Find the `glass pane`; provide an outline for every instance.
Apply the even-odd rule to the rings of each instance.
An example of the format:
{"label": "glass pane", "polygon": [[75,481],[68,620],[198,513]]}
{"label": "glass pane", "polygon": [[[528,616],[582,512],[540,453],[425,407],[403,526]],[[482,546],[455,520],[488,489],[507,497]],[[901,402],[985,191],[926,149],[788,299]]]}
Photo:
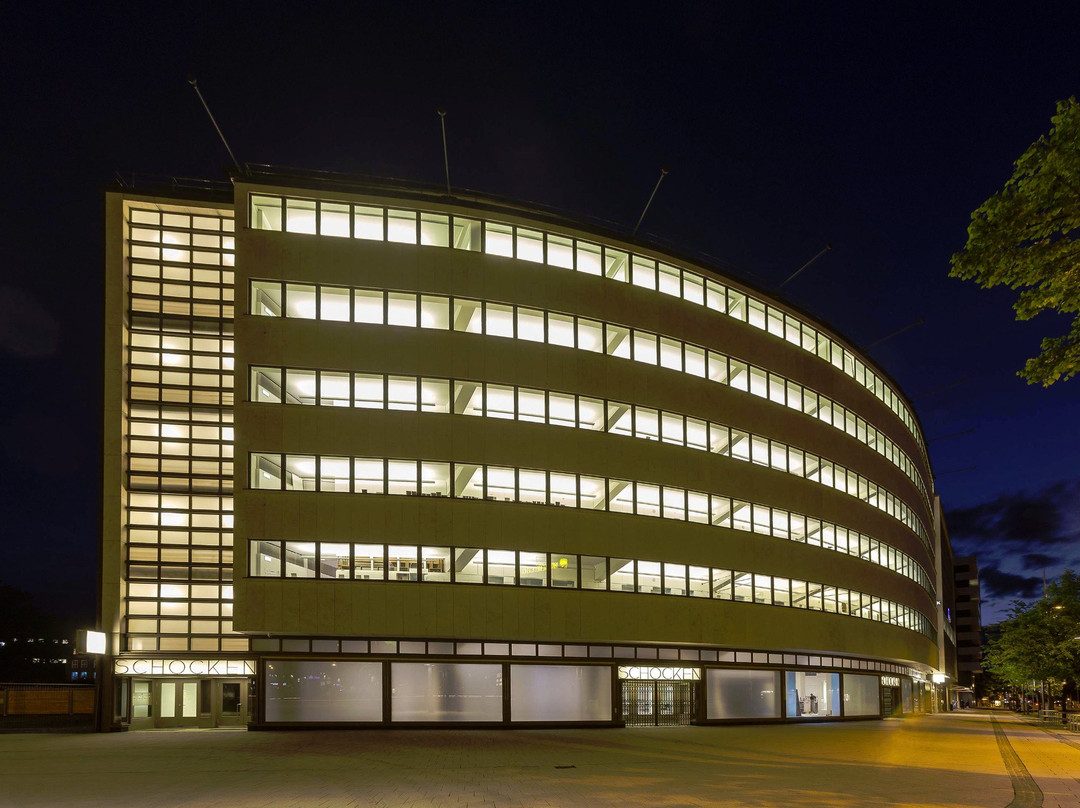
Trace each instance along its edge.
{"label": "glass pane", "polygon": [[171,681],[161,682],[160,693],[160,702],[159,717],[164,718],[174,718],[176,707],[176,683]]}
{"label": "glass pane", "polygon": [[316,544],[313,542],[285,542],[285,578],[315,578],[316,559]]}
{"label": "glass pane", "polygon": [[425,328],[446,330],[450,329],[450,315],[449,298],[438,296],[421,295],[420,308],[420,327]]}
{"label": "glass pane", "polygon": [[[547,586],[547,553],[519,551],[518,572],[519,586]],[[490,559],[489,561],[489,574],[490,572]]]}
{"label": "glass pane", "polygon": [[577,507],[577,475],[554,472],[550,472],[549,477],[549,492],[551,504],[568,507]]}
{"label": "glass pane", "polygon": [[394,293],[387,293],[387,324],[392,325],[410,327],[417,327],[417,298],[416,294]]}
{"label": "glass pane", "polygon": [[286,199],[286,228],[287,232],[314,234],[316,230],[315,214],[316,202],[311,200]]}
{"label": "glass pane", "polygon": [[281,572],[281,542],[260,540],[249,542],[249,574],[254,577],[279,577]]}
{"label": "glass pane", "polygon": [[544,390],[534,390],[520,387],[517,394],[517,414],[518,420],[540,423],[546,423],[546,396]]}
{"label": "glass pane", "polygon": [[632,265],[633,275],[632,281],[634,285],[650,289],[656,289],[656,262],[639,256],[634,256]]}
{"label": "glass pane", "polygon": [[449,381],[444,379],[426,379],[421,379],[421,386],[420,390],[422,411],[444,413],[450,412]]}
{"label": "glass pane", "polygon": [[450,463],[438,462],[421,462],[421,493],[426,496],[450,496]]}
{"label": "glass pane", "polygon": [[380,375],[355,374],[353,383],[354,391],[354,406],[364,408],[381,409],[385,407],[384,377]]}
{"label": "glass pane", "polygon": [[286,373],[285,390],[285,402],[291,404],[312,405],[316,404],[317,375],[315,371],[288,369]]}
{"label": "glass pane", "polygon": [[480,301],[454,298],[454,309],[453,330],[472,333],[483,333],[481,312],[482,308]]}
{"label": "glass pane", "polygon": [[430,246],[449,247],[449,217],[441,214],[427,213],[420,213],[420,244]]}
{"label": "glass pane", "polygon": [[[547,487],[546,472],[522,469],[518,473],[518,501],[527,503],[540,504],[547,504]],[[490,494],[490,480],[489,482],[489,496]]]}
{"label": "glass pane", "polygon": [[252,367],[251,374],[250,395],[252,401],[264,403],[282,403],[282,371],[276,368]]}
{"label": "glass pane", "polygon": [[490,336],[496,336],[512,338],[514,334],[514,326],[513,307],[489,303],[485,306],[484,333]]}
{"label": "glass pane", "polygon": [[456,216],[453,217],[453,234],[454,238],[453,245],[455,249],[471,251],[481,251],[481,222]]}
{"label": "glass pane", "polygon": [[418,378],[409,376],[390,376],[387,381],[388,409],[392,410],[417,411]]}
{"label": "glass pane", "polygon": [[661,563],[650,561],[637,561],[637,589],[638,593],[659,594],[663,594],[663,585],[661,571]]}
{"label": "glass pane", "polygon": [[573,241],[569,238],[549,234],[547,238],[547,263],[552,266],[569,269],[573,269],[574,265]]}
{"label": "glass pane", "polygon": [[625,252],[609,248],[605,248],[604,253],[604,273],[607,278],[624,282],[628,280],[629,255]]}
{"label": "glass pane", "polygon": [[350,237],[350,206],[346,204],[320,202],[320,234],[325,236]]}
{"label": "glass pane", "polygon": [[485,404],[484,413],[488,418],[515,419],[514,387],[510,386],[487,384],[485,392]]}
{"label": "glass pane", "polygon": [[251,458],[251,475],[250,484],[252,488],[259,489],[280,490],[282,485],[281,455],[274,453],[252,453]]}
{"label": "glass pane", "polygon": [[349,492],[351,480],[350,467],[350,459],[346,457],[336,457],[324,456],[319,459],[320,475],[320,490],[326,492]]}
{"label": "glass pane", "polygon": [[286,299],[287,303],[286,312],[287,316],[293,318],[316,319],[316,306],[315,285],[286,284]]}
{"label": "glass pane", "polygon": [[411,460],[391,460],[387,462],[388,470],[388,492],[392,495],[417,495],[417,461]]}
{"label": "glass pane", "polygon": [[580,562],[581,566],[581,588],[587,589],[606,590],[608,578],[607,569],[607,557],[581,556]]}
{"label": "glass pane", "polygon": [[578,241],[576,246],[577,266],[577,270],[585,273],[598,276],[602,274],[602,261],[601,256],[602,252],[600,246],[586,242]]}
{"label": "glass pane", "polygon": [[321,578],[348,579],[350,570],[350,545],[343,543],[319,543],[320,559],[319,569]]}
{"label": "glass pane", "polygon": [[508,225],[490,222],[485,222],[485,250],[487,254],[509,257],[513,257],[513,227]]}
{"label": "glass pane", "polygon": [[388,549],[387,562],[388,576],[389,580],[404,581],[418,581],[418,546],[408,546],[390,545]]}
{"label": "glass pane", "polygon": [[276,723],[299,722],[377,722],[383,720],[383,702],[382,662],[316,661],[275,659],[266,661],[266,721]]}
{"label": "glass pane", "polygon": [[282,199],[275,197],[268,197],[252,195],[251,200],[251,225],[252,229],[279,231],[282,229]]}
{"label": "glass pane", "polygon": [[663,580],[664,594],[681,596],[687,594],[686,574],[687,570],[685,565],[673,564],[665,562],[663,566]]}
{"label": "glass pane", "polygon": [[635,590],[634,581],[634,561],[630,559],[612,558],[609,561],[609,565],[610,591],[619,591],[632,592]]}
{"label": "glass pane", "polygon": [[321,371],[320,376],[320,391],[319,402],[321,406],[349,407],[351,403],[350,387],[351,383],[350,374],[346,372]]}
{"label": "glass pane", "polygon": [[354,578],[368,580],[383,580],[385,571],[385,555],[384,546],[380,544],[353,544],[353,552]]}
{"label": "glass pane", "polygon": [[328,287],[320,287],[320,320],[326,320],[348,322],[350,318],[350,290],[344,288]]}
{"label": "glass pane", "polygon": [[421,550],[423,564],[422,575],[424,581],[449,582],[451,563],[449,547],[434,547],[424,546]]}
{"label": "glass pane", "polygon": [[316,490],[315,467],[315,457],[308,455],[285,455],[285,490],[312,491]]}
{"label": "glass pane", "polygon": [[384,237],[383,230],[383,210],[379,208],[359,206],[354,206],[354,238],[382,241]]}
{"label": "glass pane", "polygon": [[602,323],[582,318],[577,318],[577,344],[579,349],[593,352],[604,353],[604,348],[603,327]]}
{"label": "glass pane", "polygon": [[409,211],[389,209],[387,213],[387,230],[388,240],[392,242],[413,244],[417,244],[417,215],[415,211]]}
{"label": "glass pane", "polygon": [[545,342],[544,311],[526,309],[518,307],[517,312],[517,338],[525,340],[539,342]]}
{"label": "glass pane", "polygon": [[454,548],[454,578],[456,583],[483,583],[483,551],[477,548]]}
{"label": "glass pane", "polygon": [[353,458],[354,491],[358,493],[381,494],[385,492],[384,475],[384,461],[381,459]]}
{"label": "glass pane", "polygon": [[354,321],[361,323],[384,324],[384,300],[382,291],[358,289],[354,291]]}
{"label": "glass pane", "polygon": [[520,260],[543,263],[544,259],[544,233],[518,227],[516,235],[517,252],[516,256]]}
{"label": "glass pane", "polygon": [[391,667],[392,686],[391,711],[393,721],[454,722],[482,721],[497,722],[502,720],[503,706],[503,685],[502,666],[498,664],[458,663],[393,663]]}
{"label": "glass pane", "polygon": [[511,673],[511,721],[518,722],[540,721],[553,722],[606,721],[612,717],[612,688],[610,668],[600,666],[532,665],[513,665]]}
{"label": "glass pane", "polygon": [[282,284],[278,282],[251,281],[251,303],[250,310],[253,315],[262,316],[281,317],[283,312],[282,301]]}
{"label": "glass pane", "polygon": [[577,578],[578,572],[578,556],[571,554],[552,553],[550,556],[551,586],[565,588],[577,588],[578,584]]}
{"label": "glass pane", "polygon": [[548,334],[547,339],[548,344],[557,345],[571,348],[575,347],[575,338],[574,317],[567,315],[549,313],[547,319]]}
{"label": "glass pane", "polygon": [[762,670],[709,669],[706,671],[707,715],[709,719],[761,718],[780,717],[780,671]]}

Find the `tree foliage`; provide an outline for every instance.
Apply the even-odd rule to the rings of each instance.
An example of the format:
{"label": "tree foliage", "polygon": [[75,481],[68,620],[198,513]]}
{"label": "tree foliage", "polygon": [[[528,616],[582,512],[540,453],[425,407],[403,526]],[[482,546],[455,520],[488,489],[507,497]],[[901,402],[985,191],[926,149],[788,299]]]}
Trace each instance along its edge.
{"label": "tree foliage", "polygon": [[1019,375],[1029,382],[1049,386],[1059,379],[1067,380],[1080,370],[1080,182],[1080,105],[1074,97],[1058,103],[1050,132],[1033,143],[1016,162],[1014,174],[1002,189],[973,212],[965,248],[952,256],[950,276],[973,281],[985,289],[1003,285],[1020,292],[1014,306],[1017,320],[1027,320],[1046,310],[1073,315],[1067,334],[1043,339],[1039,355],[1028,360]]}
{"label": "tree foliage", "polygon": [[1067,569],[1064,574],[1048,586],[1045,599],[1029,603],[1018,601],[1013,604],[1009,618],[988,632],[988,642],[983,661],[985,667],[1007,683],[1018,686],[1035,681],[1053,680],[1073,683],[1080,680],[1080,633],[1080,575]]}

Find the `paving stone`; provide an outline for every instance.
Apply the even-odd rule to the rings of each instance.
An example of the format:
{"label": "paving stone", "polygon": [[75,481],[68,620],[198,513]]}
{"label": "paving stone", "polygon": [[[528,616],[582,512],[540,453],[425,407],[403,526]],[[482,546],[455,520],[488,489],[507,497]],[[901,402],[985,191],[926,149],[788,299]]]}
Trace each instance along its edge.
{"label": "paving stone", "polygon": [[1002,808],[1013,800],[1013,782],[999,748],[998,734],[1003,734],[1043,796],[1043,806],[1080,806],[1080,735],[1033,725],[1011,714],[968,712],[893,720],[823,724],[609,729],[268,732],[188,730],[97,735],[78,734],[0,735],[0,807],[5,808],[105,808],[254,808],[258,807],[335,808],[342,806],[444,806],[448,808],[542,808],[546,806],[789,806],[793,808],[916,808],[975,807]]}

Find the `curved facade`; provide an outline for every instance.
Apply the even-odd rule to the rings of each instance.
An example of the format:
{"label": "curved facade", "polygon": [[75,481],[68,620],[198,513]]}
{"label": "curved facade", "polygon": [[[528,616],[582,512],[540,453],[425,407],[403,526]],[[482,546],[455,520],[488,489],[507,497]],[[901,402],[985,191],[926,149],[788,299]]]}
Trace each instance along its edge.
{"label": "curved facade", "polygon": [[[136,662],[146,663],[148,702],[181,713],[188,668],[169,688],[168,665],[205,649],[245,667],[235,682],[254,693],[246,719],[260,725],[367,723],[659,723],[865,717],[923,708],[932,675],[943,672],[947,626],[941,611],[942,529],[923,437],[910,405],[892,381],[825,325],[734,280],[666,253],[521,208],[397,189],[359,189],[269,175],[235,183],[233,203],[216,207],[221,229],[236,221],[214,255],[190,211],[187,231],[165,221],[176,200],[112,198],[115,259],[126,268],[124,341],[145,344],[131,355],[116,422],[129,443],[121,469],[126,501],[106,505],[106,536],[116,528],[119,577],[137,585],[115,603],[116,673],[124,683],[116,711],[135,710]],[[197,631],[195,581],[199,489],[216,488],[219,546],[231,546],[233,592],[220,585],[217,629]],[[213,284],[197,282],[199,236],[221,270],[217,335],[197,315]],[[196,473],[196,433],[214,411],[219,422],[217,475]],[[216,406],[197,407],[213,358],[194,341],[219,340]],[[181,562],[166,563],[170,526],[186,532],[188,583],[177,584]],[[129,551],[156,544],[156,577],[135,578]],[[168,472],[170,423],[192,454],[185,471]],[[187,643],[167,632],[166,602],[186,603]],[[190,286],[167,291],[170,266],[188,260]],[[170,509],[166,499],[184,489],[188,507]],[[168,599],[166,586],[188,586],[187,598]],[[221,582],[230,555],[217,555]]]}

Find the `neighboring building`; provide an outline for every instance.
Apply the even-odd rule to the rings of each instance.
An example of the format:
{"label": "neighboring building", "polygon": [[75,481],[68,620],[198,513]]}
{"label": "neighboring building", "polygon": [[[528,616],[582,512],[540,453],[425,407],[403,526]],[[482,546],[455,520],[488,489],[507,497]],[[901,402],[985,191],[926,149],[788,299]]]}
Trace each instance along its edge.
{"label": "neighboring building", "polygon": [[639,724],[867,717],[933,708],[929,683],[952,676],[945,619],[952,559],[921,429],[910,402],[880,368],[829,327],[787,304],[696,262],[626,237],[514,203],[414,188],[251,169],[228,186],[149,191],[120,188],[106,192],[105,428],[101,628],[112,638],[105,673],[105,725],[472,724]]}
{"label": "neighboring building", "polygon": [[957,655],[957,683],[973,692],[976,696],[980,695],[982,649],[981,594],[977,556],[956,557],[954,564],[955,594],[956,610],[955,615]]}
{"label": "neighboring building", "polygon": [[68,639],[47,635],[43,637],[28,633],[13,636],[4,636],[0,641],[0,682],[35,683],[67,682],[69,659],[74,653],[74,648]]}

